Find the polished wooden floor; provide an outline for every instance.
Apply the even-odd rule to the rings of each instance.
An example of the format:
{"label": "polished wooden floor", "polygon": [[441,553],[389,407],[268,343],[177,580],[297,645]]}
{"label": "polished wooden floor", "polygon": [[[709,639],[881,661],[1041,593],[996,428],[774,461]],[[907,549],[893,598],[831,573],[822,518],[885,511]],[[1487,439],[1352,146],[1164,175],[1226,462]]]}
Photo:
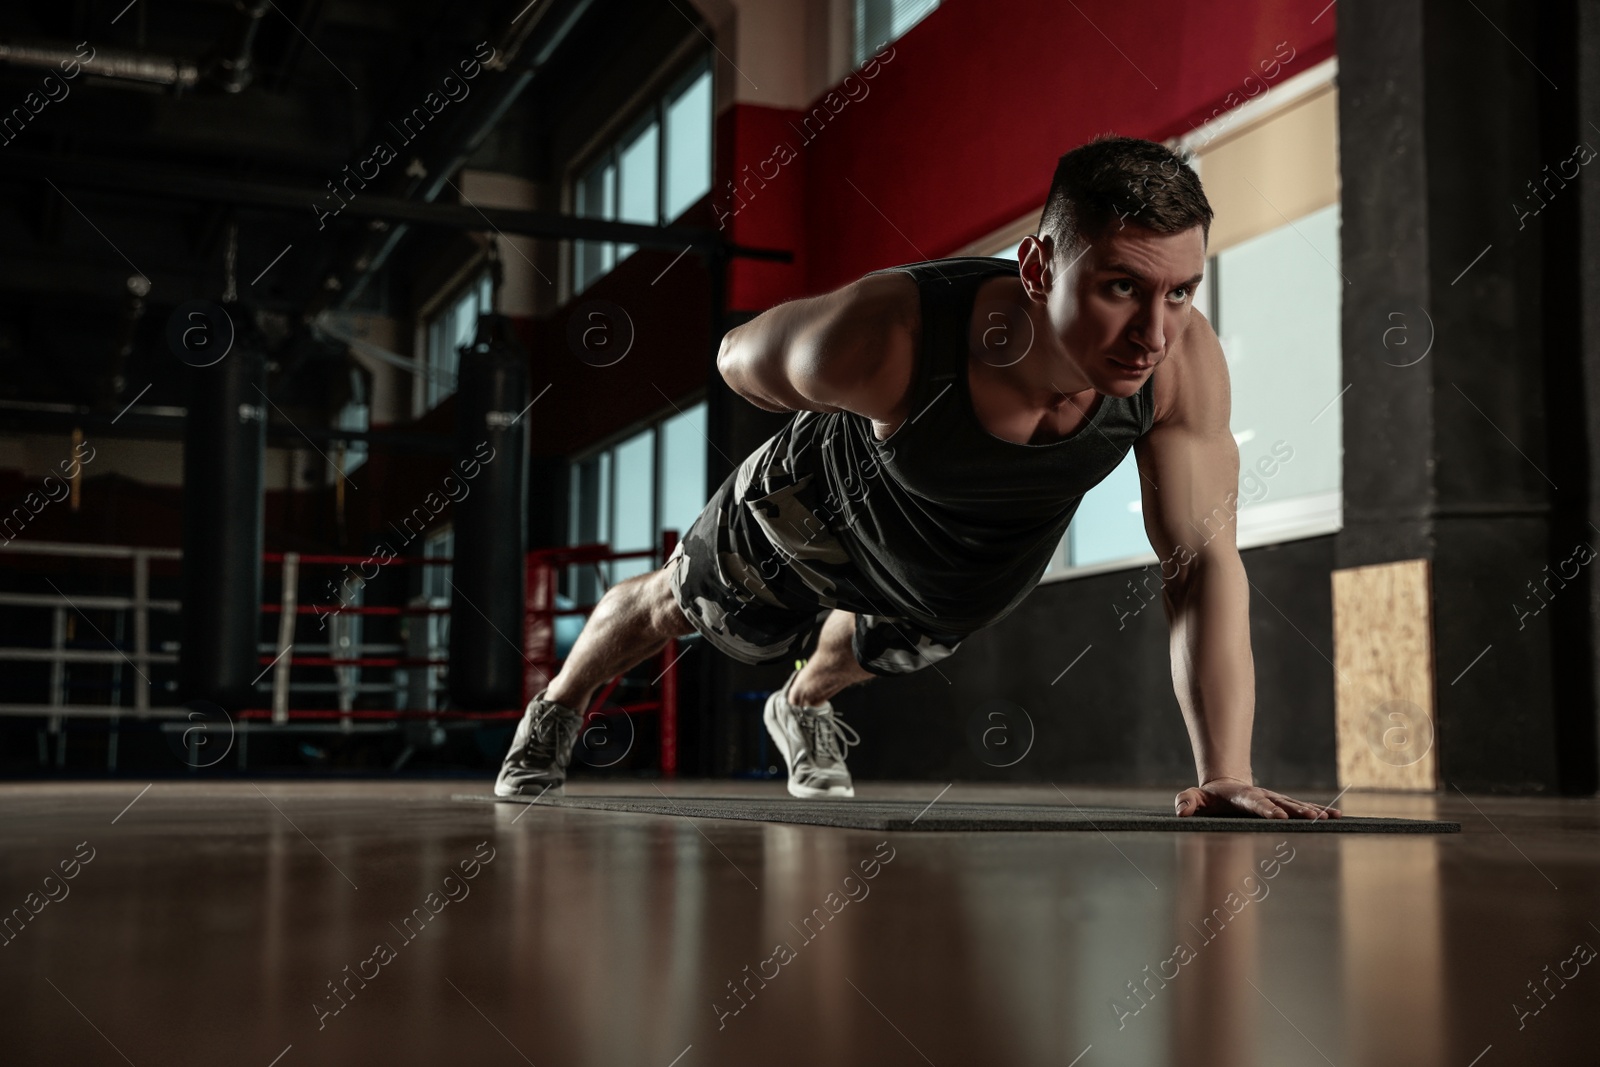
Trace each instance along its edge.
{"label": "polished wooden floor", "polygon": [[[306,1064],[704,1065],[969,1064],[1487,1067],[1600,1063],[1600,857],[1597,801],[1345,795],[1347,813],[1456,818],[1464,832],[1449,836],[1121,833],[897,834],[466,803],[449,799],[489,783],[176,782],[0,784],[0,909],[11,915],[0,936],[0,1063],[57,1065]],[[1054,789],[955,785],[948,798],[1060,803]],[[1068,788],[1074,802],[1166,807],[1170,795]],[[777,792],[777,785],[680,783],[664,787],[683,794]],[[861,787],[862,796],[934,798],[940,784]],[[653,791],[648,782],[603,791]]]}

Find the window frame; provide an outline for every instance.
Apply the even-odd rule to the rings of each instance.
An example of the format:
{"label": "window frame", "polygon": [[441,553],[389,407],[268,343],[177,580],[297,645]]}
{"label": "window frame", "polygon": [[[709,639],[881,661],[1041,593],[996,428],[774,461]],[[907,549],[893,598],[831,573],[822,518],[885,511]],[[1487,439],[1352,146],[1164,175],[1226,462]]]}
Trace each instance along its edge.
{"label": "window frame", "polygon": [[458,391],[460,366],[458,358],[448,391],[431,400],[440,372],[435,361],[434,330],[445,316],[454,315],[470,292],[477,298],[479,305],[478,315],[493,312],[499,296],[491,264],[484,257],[474,257],[440,293],[422,307],[417,331],[419,355],[415,362],[417,369],[413,375],[412,418],[420,418],[435,410]]}
{"label": "window frame", "polygon": [[[596,543],[611,544],[615,533],[617,478],[616,449],[644,434],[651,434],[651,508],[652,550],[659,550],[662,532],[665,468],[665,428],[667,423],[698,406],[706,405],[709,417],[709,390],[702,386],[675,403],[604,438],[600,441],[567,458],[568,518],[566,537],[569,546],[581,543],[575,538],[583,520],[576,498],[581,466],[607,455],[602,521],[597,521]],[[562,594],[571,595],[570,568],[562,577]],[[606,584],[615,584],[608,570]],[[715,489],[707,484],[707,496]],[[680,539],[687,531],[677,530]],[[705,452],[711,448],[708,440]]]}
{"label": "window frame", "polygon": [[[612,123],[596,144],[574,157],[564,174],[565,200],[572,215],[578,217],[578,189],[596,168],[609,164],[613,169],[610,181],[611,214],[601,216],[581,215],[585,218],[620,219],[621,206],[621,149],[653,123],[658,134],[655,167],[655,213],[657,226],[670,226],[683,212],[669,219],[666,215],[667,176],[670,151],[667,110],[703,76],[711,78],[707,131],[707,189],[688,206],[709,194],[715,186],[716,71],[709,51],[698,51],[686,61],[671,61],[666,68],[674,72],[658,80],[657,85],[646,92],[647,101],[628,111],[624,119]],[[639,248],[623,242],[564,240],[565,300],[576,298],[618,267]],[[581,245],[591,244],[611,251],[611,262],[585,281],[579,273]],[[631,249],[626,256],[620,253],[623,248]]]}

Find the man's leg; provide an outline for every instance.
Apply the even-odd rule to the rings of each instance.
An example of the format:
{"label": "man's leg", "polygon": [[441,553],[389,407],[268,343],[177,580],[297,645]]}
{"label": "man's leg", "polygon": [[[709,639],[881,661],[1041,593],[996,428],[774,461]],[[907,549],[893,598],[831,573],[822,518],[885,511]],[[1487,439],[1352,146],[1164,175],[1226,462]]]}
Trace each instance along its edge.
{"label": "man's leg", "polygon": [[964,638],[960,636],[931,633],[902,618],[858,614],[836,609],[823,618],[815,652],[782,690],[769,697],[764,717],[770,735],[790,768],[788,791],[797,798],[853,797],[853,782],[846,765],[847,750],[860,741],[854,730],[837,716],[830,702],[832,696],[849,686],[882,674],[907,674],[929,666],[953,653]]}
{"label": "man's leg", "polygon": [[869,680],[876,675],[860,667],[851,646],[857,618],[854,613],[835,609],[824,622],[815,652],[808,660],[789,690],[789,697],[794,703],[818,708],[848,686]]}
{"label": "man's leg", "polygon": [[851,645],[857,617],[851,612],[835,608],[822,619],[815,650],[784,687],[769,696],[762,719],[788,769],[788,793],[804,799],[852,797],[855,789],[844,761],[848,748],[860,740],[853,730],[835,715],[829,700],[846,687],[874,676],[858,665]]}
{"label": "man's leg", "polygon": [[611,587],[596,605],[558,674],[550,680],[543,695],[547,699],[583,713],[599,686],[661,650],[669,638],[690,634],[694,630],[674,600],[667,567],[656,571],[624,580]]}
{"label": "man's leg", "polygon": [[560,672],[526,708],[494,786],[497,797],[538,797],[563,786],[570,757],[589,702],[600,684],[632,667],[663,647],[667,639],[692,630],[673,599],[666,569],[622,581],[608,590],[591,614]]}

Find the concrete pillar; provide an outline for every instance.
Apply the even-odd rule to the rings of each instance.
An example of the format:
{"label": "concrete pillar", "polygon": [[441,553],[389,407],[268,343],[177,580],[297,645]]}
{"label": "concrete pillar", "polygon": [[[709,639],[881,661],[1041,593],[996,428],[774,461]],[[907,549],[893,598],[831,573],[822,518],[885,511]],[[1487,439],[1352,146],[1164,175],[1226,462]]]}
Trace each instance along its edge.
{"label": "concrete pillar", "polygon": [[[1579,326],[1585,305],[1575,278],[1582,251],[1575,224],[1583,189],[1559,179],[1541,185],[1584,137],[1575,113],[1580,83],[1570,1],[1543,6],[1484,0],[1479,13],[1439,0],[1358,0],[1339,6],[1343,309],[1344,527],[1336,542],[1339,568],[1417,558],[1431,560],[1439,759],[1444,787],[1555,792],[1593,790],[1594,768],[1590,567],[1553,580],[1581,541],[1600,546],[1600,534],[1588,527],[1590,459],[1584,443],[1597,408],[1582,403]],[[1567,748],[1588,736],[1581,754]]]}

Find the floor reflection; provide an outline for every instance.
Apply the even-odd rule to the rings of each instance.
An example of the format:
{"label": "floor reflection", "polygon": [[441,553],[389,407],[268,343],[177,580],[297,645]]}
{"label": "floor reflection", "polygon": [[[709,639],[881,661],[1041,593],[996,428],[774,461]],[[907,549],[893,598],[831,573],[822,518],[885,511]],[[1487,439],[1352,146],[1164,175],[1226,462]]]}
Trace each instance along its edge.
{"label": "floor reflection", "polygon": [[[0,952],[7,1062],[121,1062],[207,1062],[308,1063],[754,1064],[1182,1064],[1452,1067],[1593,1062],[1595,969],[1572,963],[1575,942],[1600,942],[1600,856],[1593,847],[1600,809],[1594,801],[1396,799],[1390,812],[1354,797],[1365,813],[1460,818],[1467,832],[1452,836],[1265,833],[884,833],[454,802],[445,784],[277,783],[260,792],[236,783],[160,784],[113,828],[108,821],[129,799],[116,785],[13,786],[0,810],[0,849],[14,902],[77,841],[91,838],[99,854],[65,900],[44,910]],[[495,855],[446,906],[433,894],[480,847]],[[380,941],[397,944],[396,958],[363,984],[348,977]],[[1038,802],[1026,788],[966,787],[970,798]],[[1153,806],[1164,798],[1073,792],[1077,802]],[[338,1014],[320,1018],[316,1005],[335,983],[345,994]],[[1537,1014],[1516,1014],[1533,981],[1545,991]],[[399,930],[419,907],[435,911],[410,939]]]}

